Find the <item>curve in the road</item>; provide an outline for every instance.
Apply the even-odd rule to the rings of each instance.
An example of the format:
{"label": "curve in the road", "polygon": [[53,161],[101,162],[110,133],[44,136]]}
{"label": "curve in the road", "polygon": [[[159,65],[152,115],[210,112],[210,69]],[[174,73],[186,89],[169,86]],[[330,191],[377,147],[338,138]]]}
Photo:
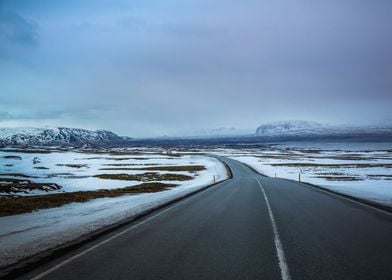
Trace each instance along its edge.
{"label": "curve in the road", "polygon": [[264,177],[257,174],[246,166],[231,159],[223,159],[233,171],[233,178],[149,216],[126,228],[113,233],[25,276],[24,279],[201,279],[370,279],[389,279],[392,274],[392,267],[389,260],[392,255],[392,220],[391,216],[343,199],[305,187],[293,181]]}

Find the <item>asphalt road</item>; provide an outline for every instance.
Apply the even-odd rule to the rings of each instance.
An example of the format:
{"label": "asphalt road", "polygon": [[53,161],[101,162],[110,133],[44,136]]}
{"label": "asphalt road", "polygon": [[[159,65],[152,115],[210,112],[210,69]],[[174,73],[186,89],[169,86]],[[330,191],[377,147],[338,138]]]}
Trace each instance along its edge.
{"label": "asphalt road", "polygon": [[392,279],[392,216],[353,202],[325,193],[313,189],[292,181],[262,177],[244,165],[232,160],[225,159],[233,171],[233,178],[151,215],[79,249],[38,269],[22,279],[161,279],[180,280],[205,279],[285,279]]}

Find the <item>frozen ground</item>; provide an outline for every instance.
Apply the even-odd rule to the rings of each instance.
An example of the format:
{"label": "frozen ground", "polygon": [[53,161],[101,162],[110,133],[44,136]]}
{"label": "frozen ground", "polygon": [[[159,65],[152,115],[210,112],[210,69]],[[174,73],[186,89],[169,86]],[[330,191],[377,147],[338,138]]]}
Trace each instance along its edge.
{"label": "frozen ground", "polygon": [[[86,153],[70,152],[60,152],[39,154],[7,152],[0,152],[1,163],[0,173],[9,173],[0,177],[9,177],[11,173],[21,173],[33,180],[50,183],[56,183],[62,186],[61,191],[67,192],[122,187],[139,184],[140,181],[127,181],[107,180],[91,177],[97,174],[123,171],[100,170],[109,167],[129,167],[134,168],[176,165],[204,165],[206,170],[195,172],[173,172],[191,175],[194,179],[182,182],[174,182],[180,186],[163,192],[98,199],[83,203],[75,203],[56,208],[37,211],[33,213],[10,216],[0,218],[0,241],[1,255],[0,266],[14,262],[24,257],[55,246],[103,226],[111,224],[209,184],[215,175],[217,181],[227,178],[225,167],[215,159],[199,155],[197,153],[209,153],[233,158],[249,165],[266,175],[297,180],[300,172],[302,181],[313,183],[336,191],[371,200],[387,205],[392,206],[392,143],[369,144],[365,143],[310,143],[302,142],[274,145],[257,148],[226,149],[192,149],[194,155],[188,155],[190,151],[184,150],[187,154],[180,157],[166,154],[161,151],[144,151],[126,155],[124,154],[93,152]],[[146,171],[129,170],[125,172],[135,174]],[[37,165],[49,169],[36,169]],[[18,174],[14,174],[16,178],[22,179]],[[25,195],[35,194],[29,192]]]}
{"label": "frozen ground", "polygon": [[[0,180],[6,178],[12,178],[22,180],[30,180],[36,183],[56,183],[62,188],[49,193],[60,192],[89,191],[100,189],[111,189],[137,185],[141,183],[139,180],[131,181],[102,179],[93,176],[100,174],[142,174],[147,172],[164,173],[170,173],[169,171],[164,171],[152,170],[148,171],[138,170],[128,170],[148,167],[165,166],[169,166],[210,165],[210,160],[206,160],[206,157],[198,156],[180,156],[166,155],[161,153],[113,154],[69,152],[33,153],[20,153],[0,151]],[[27,195],[48,194],[47,192],[38,190],[24,190],[11,193],[13,195]],[[172,173],[193,176],[203,176],[210,171],[197,172],[177,171]],[[0,191],[0,196],[10,195]],[[170,183],[182,183],[180,182],[170,181]]]}
{"label": "frozen ground", "polygon": [[247,164],[263,174],[269,176],[298,180],[299,174],[301,174],[301,181],[310,183],[328,188],[332,190],[357,197],[374,201],[385,205],[392,206],[392,143],[316,143],[301,142],[297,143],[290,143],[275,145],[265,149],[226,149],[214,150],[213,153],[230,157]]}
{"label": "frozen ground", "polygon": [[[105,187],[109,188],[125,186],[129,186],[129,182],[115,182],[111,180],[93,181],[94,185],[88,178],[96,172],[102,173],[99,169],[106,164],[132,164],[137,167],[165,165],[203,165],[206,169],[192,174],[194,179],[182,182],[174,182],[180,186],[162,192],[122,196],[114,198],[107,198],[97,199],[82,203],[67,204],[61,207],[42,210],[31,213],[0,217],[0,245],[1,251],[0,266],[4,266],[44,250],[74,239],[101,227],[115,223],[121,220],[132,216],[208,185],[212,183],[214,176],[216,181],[227,179],[227,172],[225,166],[216,159],[204,156],[192,155],[186,155],[179,157],[154,154],[146,154],[135,156],[117,156],[102,154],[67,153],[35,154],[11,153],[23,159],[13,159],[13,172],[18,171],[41,180],[46,180],[57,183],[63,186],[65,191],[83,190],[90,190]],[[89,165],[84,168],[75,168],[64,171],[65,166],[57,166],[63,164],[75,163]],[[79,175],[83,178],[72,178],[60,176],[47,176],[48,174],[65,172]],[[33,159],[38,156],[41,160],[40,165],[48,167],[48,170],[34,169]],[[120,157],[129,159],[117,160],[111,159]],[[3,168],[2,172],[12,172]],[[8,155],[3,152],[0,156]]]}

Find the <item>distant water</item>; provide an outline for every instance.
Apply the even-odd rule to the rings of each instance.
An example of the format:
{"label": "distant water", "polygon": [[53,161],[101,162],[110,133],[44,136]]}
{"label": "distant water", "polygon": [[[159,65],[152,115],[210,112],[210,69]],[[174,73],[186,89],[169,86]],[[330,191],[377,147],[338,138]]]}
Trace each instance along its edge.
{"label": "distant water", "polygon": [[297,142],[284,142],[277,144],[277,147],[282,148],[288,148],[311,149],[334,150],[364,151],[392,150],[392,142],[333,142],[313,141],[309,142],[305,141],[299,141]]}

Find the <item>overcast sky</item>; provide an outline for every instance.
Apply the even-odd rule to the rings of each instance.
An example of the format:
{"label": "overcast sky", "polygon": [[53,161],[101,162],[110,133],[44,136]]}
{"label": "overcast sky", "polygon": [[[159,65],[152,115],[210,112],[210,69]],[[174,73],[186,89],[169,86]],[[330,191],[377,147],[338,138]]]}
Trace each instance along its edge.
{"label": "overcast sky", "polygon": [[139,137],[184,134],[204,128],[233,127],[253,130],[262,123],[280,120],[309,120],[334,124],[345,123],[357,124],[392,123],[392,0],[251,0],[247,1],[217,0],[160,1],[148,0],[68,0],[64,1],[42,0],[0,0],[0,126],[66,126],[93,129],[108,129],[120,134]]}

